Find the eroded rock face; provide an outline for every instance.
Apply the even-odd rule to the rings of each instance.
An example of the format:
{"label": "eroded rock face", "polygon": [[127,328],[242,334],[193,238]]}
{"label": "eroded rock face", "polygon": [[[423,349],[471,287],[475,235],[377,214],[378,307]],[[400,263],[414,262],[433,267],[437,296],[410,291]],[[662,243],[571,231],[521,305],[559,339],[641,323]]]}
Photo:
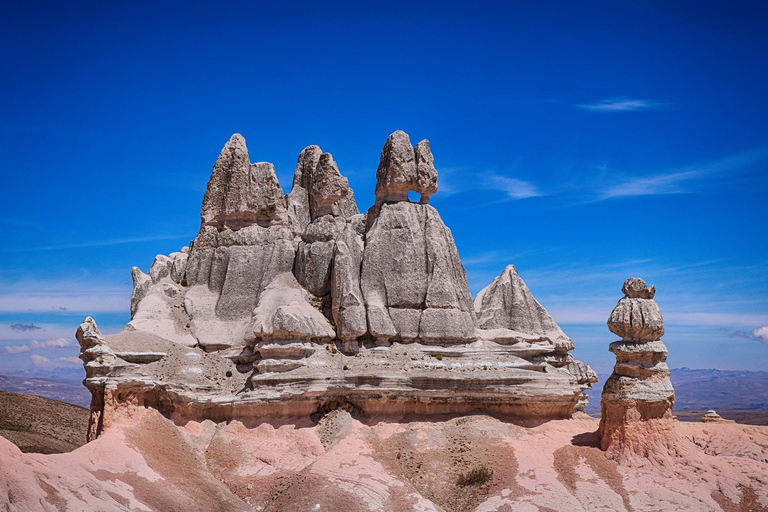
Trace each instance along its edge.
{"label": "eroded rock face", "polygon": [[[330,154],[313,145],[304,149],[298,158],[291,192],[284,196],[271,163],[251,163],[244,139],[236,134],[227,142],[214,166],[202,205],[200,230],[192,244],[167,256],[158,254],[147,274],[134,267],[130,323],[118,334],[102,336],[89,318],[78,333],[94,400],[92,438],[109,426],[114,408],[149,406],[181,421],[208,418],[218,421],[261,416],[308,416],[341,400],[361,414],[459,413],[480,410],[538,418],[569,417],[587,404],[584,392],[597,377],[591,369],[568,355],[574,344],[534,298],[512,265],[473,301],[454,239],[435,208],[426,203],[437,190],[437,173],[428,140],[412,146],[406,133],[396,132],[386,140],[377,172],[376,201],[366,214],[359,214],[352,190]],[[408,191],[421,193],[421,202],[408,201]]]}
{"label": "eroded rock face", "polygon": [[645,456],[652,452],[671,449],[675,439],[672,412],[675,397],[666,360],[668,350],[660,338],[664,331],[663,321],[658,307],[652,298],[655,293],[655,287],[648,288],[643,280],[634,277],[625,282],[623,289],[625,294],[609,317],[608,326],[612,332],[624,338],[610,344],[610,350],[617,358],[613,373],[605,383],[602,394],[602,413],[599,432],[602,447],[612,458],[620,458],[632,454]]}
{"label": "eroded rock face", "polygon": [[428,203],[429,197],[437,191],[437,172],[434,167],[434,160],[427,140],[421,141],[414,149],[407,134],[401,131],[395,131],[388,139],[382,151],[379,166],[377,170],[377,179],[376,194],[377,202],[392,201],[408,201],[408,191],[414,191],[421,194],[421,203]]}
{"label": "eroded rock face", "polygon": [[474,311],[464,268],[460,261],[453,237],[435,209],[428,205],[400,201],[381,205],[366,234],[361,271],[361,283],[371,335],[377,339],[416,340],[471,341],[476,339]]}
{"label": "eroded rock face", "polygon": [[474,309],[477,316],[478,327],[487,331],[487,335],[498,341],[516,342],[531,336],[536,336],[541,341],[550,343],[555,348],[555,352],[562,357],[562,364],[568,364],[571,360],[567,352],[574,348],[572,340],[566,336],[549,314],[533,296],[513,265],[509,265],[490,285],[478,293],[474,302]]}

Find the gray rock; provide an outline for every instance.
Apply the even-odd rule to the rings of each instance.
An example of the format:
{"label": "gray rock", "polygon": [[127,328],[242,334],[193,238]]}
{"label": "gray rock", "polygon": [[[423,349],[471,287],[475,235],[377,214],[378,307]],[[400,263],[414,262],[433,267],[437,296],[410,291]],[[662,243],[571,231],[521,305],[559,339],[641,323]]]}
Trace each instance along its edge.
{"label": "gray rock", "polygon": [[414,150],[406,133],[398,130],[389,136],[381,153],[380,162],[376,173],[377,181],[375,192],[377,201],[408,201],[408,191],[417,186],[418,178]]}
{"label": "gray rock", "polygon": [[310,304],[308,294],[299,284],[289,271],[276,276],[264,290],[260,297],[259,304],[253,311],[252,320],[252,330],[255,336],[260,339],[269,338],[288,340],[303,340],[316,339],[320,341],[332,339],[336,334],[324,316]]}
{"label": "gray rock", "polygon": [[[435,209],[428,205],[405,202],[381,204],[366,235],[361,274],[361,286],[367,311],[369,326],[374,337],[398,337],[404,340],[412,339],[454,341],[475,339],[475,318],[465,272],[458,255],[452,235]],[[392,317],[392,309],[409,309],[414,313],[397,312]],[[418,336],[413,336],[414,324],[418,325]]]}
{"label": "gray rock", "polygon": [[434,158],[430,150],[429,141],[425,139],[418,143],[415,148],[415,160],[417,171],[417,190],[421,195],[420,203],[424,204],[428,203],[430,196],[437,192],[437,171],[434,166]]}
{"label": "gray rock", "polygon": [[329,214],[312,221],[306,228],[297,246],[296,257],[294,272],[300,284],[313,294],[319,297],[323,297],[330,293],[331,270],[336,239],[346,227],[346,219]]}
{"label": "gray rock", "polygon": [[153,283],[159,283],[162,279],[170,277],[173,263],[173,261],[169,256],[161,255],[157,255],[152,265],[149,270],[149,275]]}
{"label": "gray rock", "polygon": [[663,318],[657,304],[651,299],[623,297],[618,303],[609,317],[608,324],[610,331],[626,340],[649,341],[660,339],[664,333],[664,325]]}
{"label": "gray rock", "polygon": [[170,256],[172,260],[172,266],[170,274],[171,279],[176,282],[181,282],[184,278],[185,280],[186,268],[189,256],[187,252],[179,252],[173,253]]}
{"label": "gray rock", "polygon": [[[572,342],[555,322],[544,307],[535,299],[526,285],[520,277],[514,265],[508,265],[499,277],[494,280],[489,286],[479,292],[474,301],[474,308],[479,328],[487,330],[506,329],[510,338],[515,339],[522,333],[528,336],[534,336],[550,342],[556,346],[558,352],[564,353],[574,348]],[[497,338],[502,334],[496,334]]]}
{"label": "gray rock", "polygon": [[294,233],[299,234],[303,233],[312,220],[329,214],[338,217],[348,218],[359,213],[352,189],[348,186],[348,180],[341,175],[335,162],[330,153],[323,153],[318,146],[309,146],[300,153],[297,163],[291,192],[286,197],[288,213]]}
{"label": "gray rock", "polygon": [[240,134],[234,134],[224,147],[213,169],[203,202],[201,213],[202,225],[214,226],[221,229],[226,227],[235,230],[254,224],[266,226],[288,223],[288,217],[284,198],[272,164],[261,162],[250,165],[246,142]]}
{"label": "gray rock", "polygon": [[653,299],[655,295],[655,286],[648,287],[644,280],[637,278],[631,278],[626,280],[622,288],[622,292],[628,297],[632,298]]}
{"label": "gray rock", "polygon": [[[473,303],[453,236],[434,208],[426,204],[437,189],[437,173],[427,140],[412,147],[406,134],[397,131],[386,141],[377,175],[377,200],[366,215],[359,214],[353,192],[330,155],[311,145],[299,155],[291,193],[284,197],[270,163],[250,163],[245,141],[237,134],[230,139],[215,163],[201,211],[201,228],[190,248],[156,258],[147,274],[133,269],[132,321],[118,334],[101,336],[91,319],[77,333],[87,374],[86,384],[94,393],[91,439],[100,433],[99,419],[113,414],[113,409],[151,406],[180,419],[225,421],[273,415],[309,416],[343,395],[367,415],[467,413],[482,410],[531,418],[568,417],[587,403],[583,391],[593,383],[594,372],[567,354],[573,346],[511,268]],[[650,346],[638,355],[618,344],[614,349],[622,360],[614,370],[643,378],[647,373],[665,377],[662,353]],[[409,190],[422,194],[421,203],[407,201]],[[475,310],[488,328],[478,329]]]}
{"label": "gray rock", "polygon": [[379,166],[377,170],[377,183],[375,191],[377,202],[408,201],[408,191],[414,191],[421,194],[421,203],[429,203],[429,197],[437,191],[437,172],[434,166],[434,159],[430,149],[428,140],[421,141],[414,149],[407,134],[401,131],[395,131],[387,140],[381,154]]}
{"label": "gray rock", "polygon": [[364,246],[362,238],[356,231],[355,222],[351,221],[345,224],[343,231],[335,242],[334,249],[331,285],[332,307],[332,312],[336,327],[337,336],[343,340],[355,339],[365,334],[367,330],[365,304],[360,286],[360,271]]}
{"label": "gray rock", "polygon": [[131,304],[130,308],[131,318],[133,318],[135,314],[139,304],[147,294],[148,290],[152,283],[152,279],[148,275],[144,273],[137,267],[133,267],[131,270],[131,274],[133,282],[133,289],[131,299]]}
{"label": "gray rock", "polygon": [[312,176],[311,186],[309,190],[311,216],[313,220],[324,215],[332,214],[332,205],[345,197],[349,191],[348,180],[340,175],[337,165],[329,153],[323,153],[320,158]]}

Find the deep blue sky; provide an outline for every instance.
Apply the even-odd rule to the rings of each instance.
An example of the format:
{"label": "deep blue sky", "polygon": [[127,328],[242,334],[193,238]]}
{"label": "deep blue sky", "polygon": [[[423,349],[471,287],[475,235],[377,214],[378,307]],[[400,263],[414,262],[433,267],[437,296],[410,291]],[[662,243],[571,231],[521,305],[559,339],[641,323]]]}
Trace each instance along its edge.
{"label": "deep blue sky", "polygon": [[612,2],[410,3],[263,6],[225,2],[194,6],[189,3],[81,3],[3,2],[0,13],[0,163],[3,176],[0,227],[0,372],[30,368],[54,377],[79,366],[72,334],[84,315],[92,313],[106,332],[118,330],[128,319],[131,265],[147,270],[155,254],[175,251],[196,235],[204,186],[220,149],[234,131],[246,136],[252,161],[273,161],[287,193],[299,150],[313,143],[332,153],[354,189],[362,211],[372,203],[379,152],[387,136],[397,128],[409,132],[413,142],[429,137],[440,177],[433,203],[453,232],[474,294],[513,262],[531,289],[577,344],[576,355],[604,373],[615,361],[606,347],[614,338],[604,326],[625,278],[637,275],[658,286],[657,300],[665,316],[671,367],[765,369],[768,353],[768,313],[768,99],[768,2]]}

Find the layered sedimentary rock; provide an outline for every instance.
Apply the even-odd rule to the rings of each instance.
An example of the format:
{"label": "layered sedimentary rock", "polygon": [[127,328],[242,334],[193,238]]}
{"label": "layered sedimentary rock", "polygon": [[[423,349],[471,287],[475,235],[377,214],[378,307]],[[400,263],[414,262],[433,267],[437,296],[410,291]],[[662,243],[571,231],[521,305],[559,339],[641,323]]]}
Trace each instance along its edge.
{"label": "layered sedimentary rock", "polygon": [[[512,265],[473,301],[454,239],[428,198],[437,191],[437,169],[427,140],[413,146],[405,132],[394,132],[386,141],[377,169],[376,201],[366,214],[360,214],[351,188],[331,155],[312,145],[300,153],[290,194],[284,195],[271,163],[251,163],[244,139],[236,134],[227,142],[214,166],[203,201],[199,234],[189,246],[167,256],[158,255],[147,274],[133,268],[134,290],[131,300],[131,322],[118,334],[102,336],[92,319],[87,319],[78,332],[87,372],[86,385],[94,392],[92,438],[108,425],[111,409],[147,405],[173,418],[231,419],[265,415],[307,415],[342,402],[365,414],[387,414],[459,412],[481,409],[539,418],[568,417],[586,404],[584,392],[597,377],[591,369],[568,355],[574,344],[534,298]],[[408,192],[421,194],[419,202],[410,202]]]}
{"label": "layered sedimentary rock", "polygon": [[664,332],[663,317],[654,299],[655,287],[648,288],[644,281],[638,278],[631,278],[626,281],[622,290],[625,294],[614,309],[608,321],[608,328],[623,339],[610,344],[610,351],[616,355],[617,361],[612,374],[604,385],[601,403],[602,412],[599,432],[602,448],[617,458],[631,453],[646,456],[652,452],[669,448],[674,441],[674,422],[672,412],[675,396],[666,362],[668,349],[660,339]]}

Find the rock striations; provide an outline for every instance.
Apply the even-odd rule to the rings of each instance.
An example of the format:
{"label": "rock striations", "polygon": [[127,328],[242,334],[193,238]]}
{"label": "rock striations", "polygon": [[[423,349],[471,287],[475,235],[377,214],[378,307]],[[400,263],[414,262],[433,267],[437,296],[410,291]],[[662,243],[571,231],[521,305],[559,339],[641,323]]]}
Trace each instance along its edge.
{"label": "rock striations", "polygon": [[663,317],[654,299],[655,287],[648,288],[643,279],[631,278],[625,282],[622,290],[625,295],[613,310],[608,321],[608,328],[623,339],[610,344],[610,351],[616,355],[617,361],[612,374],[604,385],[601,404],[602,412],[599,430],[602,448],[615,458],[633,454],[648,456],[655,451],[670,447],[674,440],[674,421],[672,412],[675,396],[666,362],[668,350],[660,338],[664,333]]}
{"label": "rock striations", "polygon": [[[237,133],[227,142],[214,166],[203,201],[199,234],[189,246],[167,256],[157,255],[147,274],[134,267],[130,323],[118,334],[102,336],[92,318],[85,319],[77,334],[93,400],[90,439],[109,425],[115,409],[147,405],[176,420],[309,415],[341,402],[363,414],[454,413],[483,410],[540,418],[569,417],[587,404],[583,391],[597,380],[594,371],[568,354],[574,345],[533,296],[512,265],[473,300],[452,234],[428,199],[437,191],[437,173],[428,140],[413,147],[407,134],[398,130],[387,139],[378,165],[374,205],[364,214],[359,213],[352,190],[331,155],[312,145],[300,153],[290,194],[284,195],[271,163],[251,163],[244,138]],[[640,340],[657,338],[658,325],[646,321]],[[624,315],[646,314],[651,303],[630,304]],[[407,199],[409,191],[422,195],[418,204]],[[627,316],[632,330],[638,321]]]}

